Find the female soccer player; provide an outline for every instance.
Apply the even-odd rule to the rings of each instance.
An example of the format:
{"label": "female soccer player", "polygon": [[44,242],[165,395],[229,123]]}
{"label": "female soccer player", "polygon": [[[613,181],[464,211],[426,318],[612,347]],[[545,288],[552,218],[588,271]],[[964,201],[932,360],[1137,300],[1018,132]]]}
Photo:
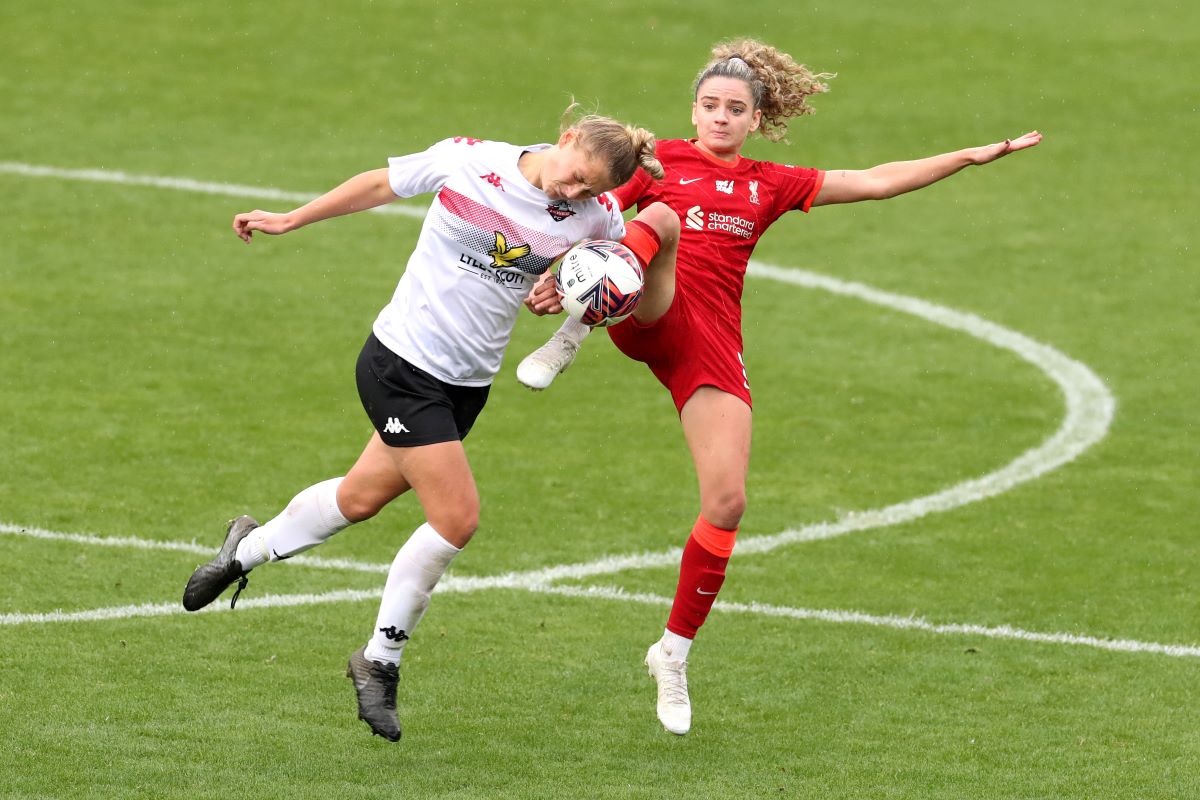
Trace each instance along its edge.
{"label": "female soccer player", "polygon": [[[756,130],[773,142],[783,137],[789,118],[813,112],[807,98],[826,89],[826,74],[814,74],[787,55],[756,40],[719,43],[695,81],[692,115],[696,138],[660,141],[657,152],[666,172],[661,180],[641,170],[615,193],[623,209],[663,201],[683,220],[675,273],[648,271],[644,298],[632,319],[608,329],[616,346],[632,359],[645,362],[673,397],[699,480],[700,510],[683,552],[678,586],[663,637],[649,648],[645,663],[658,685],[657,716],[668,731],[684,735],[691,727],[691,707],[685,678],[689,648],[720,590],[746,503],[745,484],[751,437],[751,394],[742,356],[741,297],[747,264],[757,240],[784,212],[817,206],[888,198],[930,185],[971,165],[985,164],[1038,143],[1042,136],[1034,131],[1019,138],[915,160],[882,164],[866,170],[822,170],[751,160],[740,155],[745,139]],[[518,365],[517,378],[531,389],[545,389],[571,362],[588,329],[569,319],[552,339]],[[526,301],[535,314],[556,313],[560,307],[552,280],[541,280]]]}
{"label": "female soccer player", "polygon": [[396,742],[402,733],[395,708],[399,661],[440,577],[477,530],[480,500],[462,443],[484,405],[522,302],[536,278],[576,241],[589,238],[623,239],[644,264],[672,272],[679,222],[667,206],[654,206],[627,224],[606,191],[629,180],[637,168],[661,177],[652,133],[604,117],[585,116],[564,129],[556,144],[521,146],[461,137],[444,140],[421,153],[389,159],[388,167],[365,172],[290,213],[248,212],[233,217],[233,232],[249,244],[254,233],[283,234],[312,223],[428,192],[437,193],[392,300],[378,315],[357,363],[357,383],[362,403],[376,431],[348,473],[302,490],[279,515],[261,526],[248,515],[232,520],[217,557],[196,570],[187,583],[182,602],[190,612],[208,605],[237,580],[232,606],[253,568],[309,550],[351,524],[371,518],[393,499],[412,489],[427,518],[400,549],[391,566],[371,639],[350,657],[347,672],[356,689],[359,715],[374,733]]}

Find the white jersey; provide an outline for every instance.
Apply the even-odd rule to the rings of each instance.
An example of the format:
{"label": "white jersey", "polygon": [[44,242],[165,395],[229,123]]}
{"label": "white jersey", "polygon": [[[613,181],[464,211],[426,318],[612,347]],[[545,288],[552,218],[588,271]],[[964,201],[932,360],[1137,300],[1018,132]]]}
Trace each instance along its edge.
{"label": "white jersey", "polygon": [[578,240],[591,238],[622,239],[626,229],[616,202],[609,196],[578,201],[553,201],[526,180],[517,166],[522,152],[547,150],[547,144],[524,147],[460,137],[437,143],[424,152],[389,159],[389,182],[398,197],[437,192],[391,302],[380,313],[372,326],[376,336],[388,349],[444,382],[464,386],[488,386],[497,372],[523,300],[542,273]]}

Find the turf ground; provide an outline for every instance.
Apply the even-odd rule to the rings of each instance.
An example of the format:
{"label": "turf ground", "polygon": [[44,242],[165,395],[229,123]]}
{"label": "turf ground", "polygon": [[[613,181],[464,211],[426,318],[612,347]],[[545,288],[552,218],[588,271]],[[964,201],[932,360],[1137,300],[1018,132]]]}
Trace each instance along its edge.
{"label": "turf ground", "polygon": [[[1200,12],[1184,3],[837,4],[605,3],[324,3],[284,7],[79,0],[6,9],[0,36],[0,586],[0,797],[478,797],[1179,798],[1200,796],[1198,441],[1195,98]],[[755,142],[749,155],[828,168],[857,168],[1043,130],[1042,146],[912,196],[786,218],[765,237],[746,293],[747,359],[757,401],[749,508],[726,588],[692,655],[693,733],[678,739],[659,728],[641,658],[664,624],[679,548],[696,513],[695,483],[670,402],[646,372],[597,336],[553,391],[531,396],[511,376],[517,359],[557,325],[524,314],[490,402],[467,446],[485,503],[481,531],[445,581],[404,660],[400,702],[405,738],[397,746],[369,736],[356,716],[343,662],[370,630],[384,567],[421,515],[409,498],[297,562],[261,569],[235,613],[176,614],[182,584],[238,512],[271,517],[298,489],[346,470],[369,433],[353,387],[352,362],[376,312],[390,295],[419,226],[412,216],[357,215],[245,248],[228,230],[235,211],[293,206],[270,191],[311,194],[452,134],[526,142],[550,140],[570,95],[668,136],[688,135],[688,86],[715,38],[757,34],[838,78],[784,145]]]}

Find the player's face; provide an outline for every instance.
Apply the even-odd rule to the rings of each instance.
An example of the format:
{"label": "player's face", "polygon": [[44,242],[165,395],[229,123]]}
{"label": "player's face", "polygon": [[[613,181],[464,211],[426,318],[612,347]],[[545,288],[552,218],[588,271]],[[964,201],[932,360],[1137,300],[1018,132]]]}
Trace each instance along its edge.
{"label": "player's face", "polygon": [[607,166],[581,146],[574,131],[568,130],[560,139],[557,147],[547,152],[542,174],[542,190],[553,200],[583,200],[593,198],[616,187]]}
{"label": "player's face", "polygon": [[759,127],[762,112],[754,108],[750,87],[742,80],[725,77],[714,77],[705,81],[698,89],[692,112],[692,122],[696,127],[698,142],[702,148],[717,156],[730,159],[739,154],[747,136]]}

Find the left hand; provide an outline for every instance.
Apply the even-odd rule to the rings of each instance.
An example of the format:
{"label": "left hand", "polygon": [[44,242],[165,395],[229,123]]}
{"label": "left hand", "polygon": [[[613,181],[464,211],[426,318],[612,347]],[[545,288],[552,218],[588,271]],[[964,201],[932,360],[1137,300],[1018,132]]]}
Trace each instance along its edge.
{"label": "left hand", "polygon": [[976,165],[989,163],[1013,152],[1035,146],[1041,141],[1042,135],[1036,131],[1032,131],[1016,139],[1007,139],[1002,142],[976,148],[972,154],[971,162]]}
{"label": "left hand", "polygon": [[542,275],[524,300],[526,307],[534,314],[539,316],[562,313],[563,309],[556,279],[552,271],[548,271]]}

